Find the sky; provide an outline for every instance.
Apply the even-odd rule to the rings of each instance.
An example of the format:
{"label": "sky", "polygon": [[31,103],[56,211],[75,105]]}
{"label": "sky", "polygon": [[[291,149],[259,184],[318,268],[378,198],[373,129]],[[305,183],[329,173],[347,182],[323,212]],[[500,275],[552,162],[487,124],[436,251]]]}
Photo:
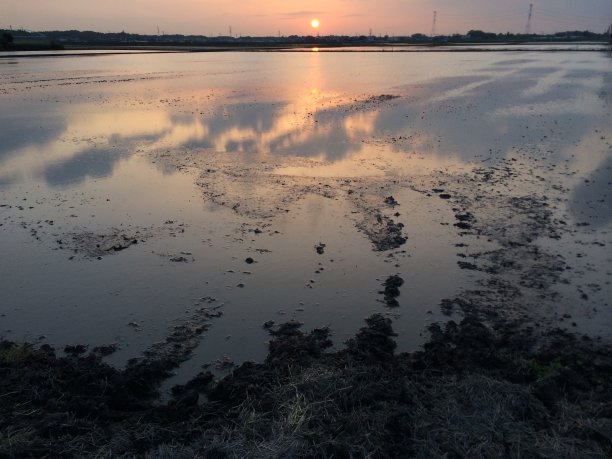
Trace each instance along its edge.
{"label": "sky", "polygon": [[[550,33],[569,30],[588,30],[600,33],[605,32],[612,22],[612,0],[308,0],[106,0],[102,1],[82,0],[0,0],[0,28],[24,29],[34,31],[66,30],[71,29],[104,32],[125,32],[156,35],[159,26],[160,33],[215,36],[231,34],[236,36],[341,35],[382,35],[442,34],[465,33],[472,28],[499,33],[524,33],[527,27],[530,5],[533,4],[531,31],[535,33]],[[314,18],[320,19],[320,27],[314,30],[309,23]],[[434,10],[436,17],[434,30]]]}

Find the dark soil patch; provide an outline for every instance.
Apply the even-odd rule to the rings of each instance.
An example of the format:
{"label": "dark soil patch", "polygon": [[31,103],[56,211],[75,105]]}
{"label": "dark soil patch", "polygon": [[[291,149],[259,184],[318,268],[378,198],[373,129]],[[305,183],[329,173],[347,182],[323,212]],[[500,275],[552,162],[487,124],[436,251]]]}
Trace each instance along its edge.
{"label": "dark soil patch", "polygon": [[400,292],[399,288],[403,285],[404,281],[400,276],[396,275],[392,275],[387,278],[383,284],[384,290],[378,293],[384,294],[384,300],[387,306],[394,307],[398,307],[399,304],[396,298],[400,296]]}
{"label": "dark soil patch", "polygon": [[372,242],[376,251],[385,251],[394,249],[399,247],[406,243],[407,238],[403,233],[404,224],[396,222],[391,218],[381,214],[380,212],[375,212],[374,216],[357,225],[358,228],[365,233]]}
{"label": "dark soil patch", "polygon": [[384,199],[385,204],[386,204],[393,207],[399,204],[396,199],[392,196],[389,196]]}
{"label": "dark soil patch", "polygon": [[57,242],[60,248],[67,248],[74,253],[83,253],[85,256],[95,258],[104,256],[122,251],[132,246],[149,237],[149,235],[140,232],[130,233],[125,233],[120,230],[112,229],[108,234],[99,234],[88,232],[84,232],[68,234],[64,239],[58,239]]}

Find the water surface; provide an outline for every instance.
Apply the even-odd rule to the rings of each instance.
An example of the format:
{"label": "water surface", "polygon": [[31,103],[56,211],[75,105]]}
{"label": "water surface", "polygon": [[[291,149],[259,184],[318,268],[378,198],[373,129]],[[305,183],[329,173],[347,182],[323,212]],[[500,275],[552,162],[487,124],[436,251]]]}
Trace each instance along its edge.
{"label": "water surface", "polygon": [[[415,349],[422,341],[425,324],[444,319],[437,305],[482,275],[458,269],[454,210],[441,199],[432,200],[418,190],[416,177],[461,173],[479,165],[492,166],[518,153],[531,156],[540,174],[553,167],[571,196],[559,216],[575,222],[588,221],[599,234],[609,234],[612,214],[609,195],[611,63],[603,52],[516,53],[264,53],[158,54],[0,58],[0,223],[3,259],[0,269],[3,302],[0,333],[11,339],[38,340],[58,345],[80,342],[91,344],[121,343],[122,349],[113,357],[118,363],[137,354],[208,301],[221,305],[224,315],[215,320],[197,352],[196,366],[228,355],[237,361],[263,357],[267,335],[260,325],[266,320],[298,319],[310,327],[330,325],[338,345],[356,331],[369,314],[379,311],[394,317],[400,349]],[[372,188],[380,188],[379,208],[405,225],[408,242],[397,250],[375,253],[367,236],[356,228],[365,212],[350,187],[372,196]],[[140,242],[100,260],[70,246],[71,237],[86,234],[128,234]],[[598,291],[590,294],[591,307],[608,308],[610,259],[604,255],[593,264]],[[398,309],[388,309],[381,300],[381,283],[390,274],[400,274],[405,281]],[[400,205],[390,209],[382,203],[388,189]],[[574,286],[564,293],[567,307],[578,295]],[[321,242],[327,246],[322,256],[313,248]]]}

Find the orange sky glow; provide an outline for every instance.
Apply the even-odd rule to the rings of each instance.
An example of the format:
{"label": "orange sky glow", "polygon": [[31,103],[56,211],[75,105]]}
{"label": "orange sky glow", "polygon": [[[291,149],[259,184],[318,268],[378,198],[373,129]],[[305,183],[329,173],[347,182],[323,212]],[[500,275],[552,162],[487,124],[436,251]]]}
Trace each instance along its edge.
{"label": "orange sky glow", "polygon": [[[167,34],[229,35],[244,36],[310,35],[316,30],[310,25],[313,18],[320,19],[320,26],[315,32],[321,35],[410,35],[417,33],[429,34],[434,30],[438,34],[465,33],[472,28],[501,33],[521,33],[525,31],[530,3],[533,3],[532,31],[538,33],[546,33],[570,30],[588,30],[603,33],[612,22],[612,0],[462,0],[366,0],[248,0],[219,2],[215,0],[143,0],[91,2],[80,0],[0,0],[0,28],[24,28],[28,30],[64,30],[68,29],[157,34],[157,28]],[[438,13],[434,29],[433,11]]]}

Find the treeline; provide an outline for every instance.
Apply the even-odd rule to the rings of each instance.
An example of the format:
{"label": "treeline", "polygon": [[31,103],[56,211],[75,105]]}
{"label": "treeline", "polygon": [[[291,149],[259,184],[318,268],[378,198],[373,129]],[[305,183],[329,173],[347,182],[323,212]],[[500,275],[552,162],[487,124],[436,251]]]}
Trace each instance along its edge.
{"label": "treeline", "polygon": [[593,41],[604,42],[610,40],[610,32],[600,34],[588,31],[569,31],[546,35],[532,34],[493,33],[480,30],[470,30],[466,34],[440,35],[433,37],[418,33],[407,36],[376,36],[372,35],[348,36],[299,36],[295,35],[287,36],[250,37],[187,35],[175,34],[145,35],[122,32],[116,33],[106,33],[91,31],[80,31],[76,30],[35,32],[0,30],[0,46],[6,49],[28,46],[61,47],[65,45],[76,45],[91,46],[122,45],[136,46],[141,45],[209,45],[242,46],[267,44],[272,45],[310,44],[325,45],[359,45],[393,43],[398,44],[484,43],[482,42],[503,43],[534,41],[542,42]]}
{"label": "treeline", "polygon": [[4,30],[0,30],[0,49],[7,51],[31,51],[38,50],[63,49],[63,45],[60,44],[53,39],[43,34],[37,33],[31,33],[18,31],[16,32]]}
{"label": "treeline", "polygon": [[530,39],[539,39],[571,41],[581,40],[598,41],[605,41],[608,37],[608,33],[599,34],[588,31],[572,31],[560,32],[548,35],[528,34],[509,34],[511,33],[500,34],[485,32],[481,30],[469,30],[465,36],[466,38],[477,41],[505,41],[515,39],[521,40]]}

